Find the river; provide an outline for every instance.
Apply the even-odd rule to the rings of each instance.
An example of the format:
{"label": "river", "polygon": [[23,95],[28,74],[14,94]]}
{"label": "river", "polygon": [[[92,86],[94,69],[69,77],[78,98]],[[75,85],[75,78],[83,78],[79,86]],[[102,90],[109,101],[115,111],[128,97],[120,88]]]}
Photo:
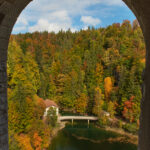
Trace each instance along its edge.
{"label": "river", "polygon": [[51,141],[51,144],[48,150],[137,150],[137,146],[133,144],[125,142],[125,141],[120,142],[122,141],[109,140],[112,139],[117,139],[121,136],[120,135],[112,132],[106,131],[103,129],[99,129],[92,126],[91,126],[88,128],[87,126],[75,125],[72,127],[71,125],[67,125],[63,130],[59,131],[58,135]]}

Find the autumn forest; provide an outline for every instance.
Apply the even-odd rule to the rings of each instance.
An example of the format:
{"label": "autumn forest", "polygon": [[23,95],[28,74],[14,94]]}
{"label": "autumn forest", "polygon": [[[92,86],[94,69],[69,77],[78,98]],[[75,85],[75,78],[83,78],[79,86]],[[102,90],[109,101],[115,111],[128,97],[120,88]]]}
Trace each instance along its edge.
{"label": "autumn forest", "polygon": [[9,115],[9,122],[10,150],[39,150],[45,148],[47,148],[50,143],[49,138],[51,134],[52,127],[42,121],[42,117],[45,110],[44,100],[49,99],[55,101],[63,112],[67,111],[79,115],[94,115],[100,117],[99,124],[102,125],[106,125],[106,120],[102,112],[108,112],[111,118],[118,118],[120,120],[129,124],[133,124],[138,128],[139,124],[140,106],[140,101],[142,97],[141,91],[142,87],[142,75],[145,65],[145,47],[143,35],[138,23],[136,19],[132,24],[126,19],[122,24],[116,23],[105,28],[95,28],[90,27],[86,30],[82,30],[72,33],[70,30],[66,31],[61,31],[58,33],[38,32],[14,35],[11,35],[8,53],[8,93]]}

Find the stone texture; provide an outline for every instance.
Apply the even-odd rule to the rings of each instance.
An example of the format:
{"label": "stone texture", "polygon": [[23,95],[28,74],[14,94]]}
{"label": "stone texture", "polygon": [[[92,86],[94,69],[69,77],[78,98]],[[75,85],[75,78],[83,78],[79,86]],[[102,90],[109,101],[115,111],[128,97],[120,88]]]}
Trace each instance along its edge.
{"label": "stone texture", "polygon": [[129,7],[134,13],[139,21],[140,24],[143,31],[144,39],[145,37],[146,49],[146,68],[143,75],[143,91],[142,89],[143,97],[141,103],[141,109],[140,124],[139,139],[139,143],[138,150],[149,150],[150,148],[150,8],[150,1],[148,0],[124,0]]}
{"label": "stone texture", "polygon": [[[0,0],[0,150],[8,150],[8,130],[7,103],[7,76],[6,72],[7,52],[8,44],[9,40],[8,40],[15,22],[16,22],[17,18],[22,11],[28,4],[31,0]],[[136,16],[141,26],[145,40],[146,46],[146,68],[144,72],[143,79],[144,79],[143,94],[143,98],[141,102],[141,111],[140,124],[139,141],[139,145],[138,150],[150,150],[150,91],[150,38],[150,0],[123,0]]]}
{"label": "stone texture", "polygon": [[17,19],[17,18],[21,12],[26,6],[30,1],[31,0],[0,0],[0,150],[7,150],[9,149],[8,142],[8,117],[7,94],[7,72],[6,74],[7,68],[7,64],[6,66],[7,60],[7,51],[9,39],[12,29]]}

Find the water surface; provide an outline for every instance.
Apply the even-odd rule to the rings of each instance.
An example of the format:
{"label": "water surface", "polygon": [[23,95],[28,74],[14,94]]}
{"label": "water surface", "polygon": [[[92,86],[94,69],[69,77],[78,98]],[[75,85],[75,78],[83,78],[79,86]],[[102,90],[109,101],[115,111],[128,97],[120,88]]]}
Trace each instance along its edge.
{"label": "water surface", "polygon": [[[137,147],[134,145],[129,143],[123,142],[108,142],[107,139],[112,138],[116,138],[120,136],[120,135],[110,132],[106,131],[102,129],[98,129],[93,127],[88,128],[86,127],[79,127],[73,126],[75,127],[67,126],[66,128],[59,132],[57,136],[53,139],[51,144],[49,148],[49,150],[137,150]],[[100,143],[96,143],[89,140],[101,141]],[[84,138],[86,139],[83,139]]]}

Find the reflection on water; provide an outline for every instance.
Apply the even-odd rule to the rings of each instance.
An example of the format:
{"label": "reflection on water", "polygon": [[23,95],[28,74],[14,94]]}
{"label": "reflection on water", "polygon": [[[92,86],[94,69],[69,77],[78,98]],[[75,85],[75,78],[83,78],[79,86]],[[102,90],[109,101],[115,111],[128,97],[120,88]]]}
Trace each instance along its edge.
{"label": "reflection on water", "polygon": [[[75,126],[73,128],[69,126],[67,126],[67,127],[58,133],[57,137],[55,137],[52,141],[51,146],[50,144],[49,150],[136,150],[137,148],[135,145],[127,143],[119,142],[108,142],[107,139],[111,138],[115,138],[119,137],[119,135],[114,133],[92,127],[91,128],[83,127],[80,126],[80,128]],[[98,143],[94,141],[99,141],[99,143]]]}

